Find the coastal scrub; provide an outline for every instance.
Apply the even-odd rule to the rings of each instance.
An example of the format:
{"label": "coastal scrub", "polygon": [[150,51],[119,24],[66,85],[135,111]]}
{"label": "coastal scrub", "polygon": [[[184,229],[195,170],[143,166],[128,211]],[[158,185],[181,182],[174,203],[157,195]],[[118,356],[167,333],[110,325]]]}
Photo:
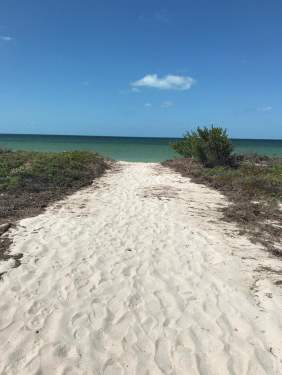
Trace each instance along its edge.
{"label": "coastal scrub", "polygon": [[228,198],[231,204],[223,208],[223,219],[229,221],[234,221],[238,224],[242,234],[246,233],[250,236],[252,241],[261,243],[269,250],[276,255],[282,256],[282,212],[281,208],[282,200],[282,160],[274,158],[260,157],[254,155],[237,157],[238,166],[234,167],[222,167],[206,168],[199,162],[193,161],[192,165],[190,159],[186,158],[172,160],[162,163],[169,167],[187,177],[190,177],[193,182],[203,184],[218,190]]}
{"label": "coastal scrub", "polygon": [[[22,254],[10,254],[9,249],[11,242],[10,238],[4,234],[12,225],[17,220],[26,217],[34,216],[40,213],[47,205],[91,184],[94,179],[102,175],[110,166],[108,162],[100,156],[94,152],[79,151],[56,153],[48,153],[21,151],[14,151],[0,150],[0,260],[8,260],[13,259],[15,267],[19,266]],[[0,272],[0,279],[2,275]]]}
{"label": "coastal scrub", "polygon": [[100,156],[94,152],[79,151],[56,153],[48,153],[21,151],[12,151],[0,150],[0,224],[10,219],[16,219],[38,213],[43,208],[49,203],[92,183],[93,179],[102,175],[105,170],[109,168],[109,164]]}
{"label": "coastal scrub", "polygon": [[254,242],[259,242],[274,254],[282,256],[282,250],[281,246],[282,238],[282,159],[255,155],[237,155],[233,153],[232,143],[224,129],[211,126],[211,128],[200,128],[185,135],[183,139],[172,145],[174,149],[185,158],[167,161],[162,164],[179,172],[184,176],[190,177],[193,182],[204,184],[221,191],[232,203],[223,209],[223,219],[237,222],[242,233],[247,233]]}

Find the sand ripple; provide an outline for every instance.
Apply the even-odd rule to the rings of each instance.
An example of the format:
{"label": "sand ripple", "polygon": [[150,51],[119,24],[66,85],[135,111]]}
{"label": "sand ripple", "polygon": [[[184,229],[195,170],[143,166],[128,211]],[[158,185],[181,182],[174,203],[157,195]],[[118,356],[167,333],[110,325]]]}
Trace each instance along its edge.
{"label": "sand ripple", "polygon": [[220,224],[218,208],[226,203],[221,195],[154,164],[120,163],[120,168],[114,173],[109,173],[99,180],[98,186],[83,190],[54,206],[38,217],[22,220],[14,233],[13,251],[25,254],[19,269],[11,269],[0,284],[0,374],[5,375],[54,375],[58,374],[109,375],[197,375],[277,375],[282,374],[282,337],[281,298],[278,289],[271,289],[271,300],[257,284],[256,292],[249,292],[255,280],[252,268],[233,253],[262,251],[242,237],[236,237],[235,229],[230,225]]}

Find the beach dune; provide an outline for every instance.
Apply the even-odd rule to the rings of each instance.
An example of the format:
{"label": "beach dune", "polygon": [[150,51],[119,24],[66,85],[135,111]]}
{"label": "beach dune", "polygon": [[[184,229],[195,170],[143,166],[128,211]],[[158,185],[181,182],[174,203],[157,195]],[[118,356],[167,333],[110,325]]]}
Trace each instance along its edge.
{"label": "beach dune", "polygon": [[91,186],[78,192],[49,208],[39,216],[22,220],[16,228],[9,230],[13,239],[12,252],[24,254],[20,268],[10,268],[0,283],[0,373],[4,375],[54,375],[58,374],[109,375],[245,375],[282,375],[282,302],[281,291],[255,269],[272,261],[266,252],[243,236],[239,236],[235,226],[221,221],[220,208],[227,204],[225,198],[217,192],[196,184],[172,171],[154,163],[131,163],[119,162],[113,171],[108,172]]}

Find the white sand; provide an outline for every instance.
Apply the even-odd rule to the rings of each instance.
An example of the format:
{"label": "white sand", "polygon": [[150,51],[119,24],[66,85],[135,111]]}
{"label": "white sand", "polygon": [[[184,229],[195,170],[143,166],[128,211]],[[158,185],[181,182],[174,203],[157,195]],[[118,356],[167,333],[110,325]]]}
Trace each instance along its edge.
{"label": "white sand", "polygon": [[282,304],[281,291],[264,275],[254,271],[258,266],[280,261],[269,258],[266,253],[243,237],[238,236],[234,225],[220,222],[218,208],[227,203],[220,194],[200,185],[193,184],[181,176],[155,164],[119,163],[120,170],[106,175],[94,186],[78,192],[38,217],[22,220],[19,226],[10,233],[14,236],[13,253],[24,252],[23,264],[18,269],[11,269],[0,284],[0,374],[5,375],[54,375],[59,374],[125,375],[195,374],[207,375],[282,374]]}

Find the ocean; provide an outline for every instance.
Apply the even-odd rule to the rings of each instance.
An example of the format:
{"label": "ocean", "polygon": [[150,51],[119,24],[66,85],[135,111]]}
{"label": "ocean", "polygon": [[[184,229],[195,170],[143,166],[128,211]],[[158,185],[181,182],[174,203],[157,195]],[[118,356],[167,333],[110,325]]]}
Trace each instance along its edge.
{"label": "ocean", "polygon": [[[107,157],[117,160],[140,162],[158,162],[177,157],[177,155],[169,145],[176,141],[176,138],[157,138],[125,137],[107,137],[85,136],[42,135],[18,135],[0,134],[0,148],[7,148],[13,150],[29,150],[36,151],[55,152],[73,150],[94,150]],[[277,140],[233,139],[235,151],[239,153],[256,153],[271,156],[282,156],[282,140]]]}

